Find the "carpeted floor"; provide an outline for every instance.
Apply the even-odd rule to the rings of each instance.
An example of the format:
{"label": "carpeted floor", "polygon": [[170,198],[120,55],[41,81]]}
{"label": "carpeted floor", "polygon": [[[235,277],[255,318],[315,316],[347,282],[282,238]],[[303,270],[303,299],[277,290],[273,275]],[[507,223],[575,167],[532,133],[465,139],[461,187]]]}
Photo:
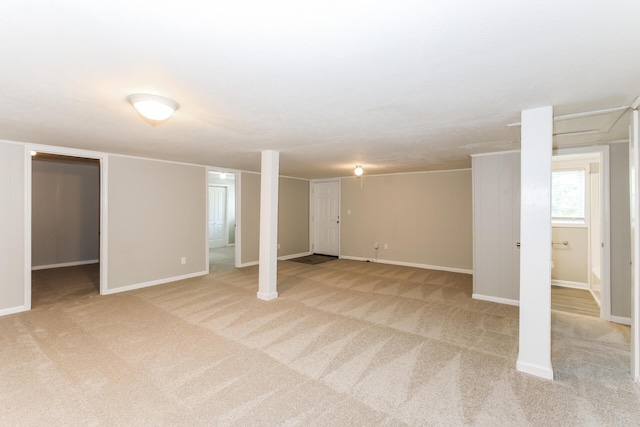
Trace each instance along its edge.
{"label": "carpeted floor", "polygon": [[65,286],[53,285],[45,271],[34,275],[34,310],[0,318],[0,415],[3,425],[240,425],[355,425],[479,425],[504,426],[640,425],[640,392],[629,375],[629,328],[578,315],[553,312],[553,362],[557,380],[551,382],[516,372],[518,308],[471,299],[471,276],[355,261],[340,260],[314,266],[286,261],[279,263],[279,299],[267,302],[256,299],[258,267],[220,271],[211,275],[109,296],[98,296],[95,290],[96,273],[88,266],[52,271]]}

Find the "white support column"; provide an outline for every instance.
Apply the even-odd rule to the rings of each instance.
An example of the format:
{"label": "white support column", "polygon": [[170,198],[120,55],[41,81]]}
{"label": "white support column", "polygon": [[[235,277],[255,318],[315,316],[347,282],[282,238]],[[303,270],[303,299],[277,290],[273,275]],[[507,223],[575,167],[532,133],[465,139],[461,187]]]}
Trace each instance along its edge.
{"label": "white support column", "polygon": [[260,220],[259,259],[259,288],[257,298],[268,301],[277,298],[277,247],[278,225],[278,205],[279,155],[277,151],[268,150],[262,152],[261,173]]}
{"label": "white support column", "polygon": [[523,111],[521,123],[521,195],[520,302],[519,353],[516,367],[518,371],[553,380],[553,370],[551,362],[551,273],[550,269],[551,255],[551,182],[552,158],[553,108],[549,106]]}
{"label": "white support column", "polygon": [[636,382],[640,387],[640,269],[640,198],[638,193],[640,186],[640,152],[638,146],[640,142],[640,117],[637,109],[640,98],[638,98],[634,104],[631,120],[629,146],[630,199],[631,237],[631,262],[632,266],[631,270],[632,290],[631,295],[632,299],[631,304],[631,375]]}

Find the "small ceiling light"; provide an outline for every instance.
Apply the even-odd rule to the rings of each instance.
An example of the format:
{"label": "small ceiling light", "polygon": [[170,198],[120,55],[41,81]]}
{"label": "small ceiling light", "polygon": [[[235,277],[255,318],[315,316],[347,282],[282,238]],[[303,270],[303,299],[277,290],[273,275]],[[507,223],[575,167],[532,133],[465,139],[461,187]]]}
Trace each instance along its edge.
{"label": "small ceiling light", "polygon": [[31,150],[30,153],[31,156],[33,157],[37,155],[37,151],[33,150]]}
{"label": "small ceiling light", "polygon": [[153,121],[163,121],[169,118],[179,107],[177,103],[171,99],[156,95],[140,94],[135,94],[127,97],[127,99],[138,112],[144,117]]}
{"label": "small ceiling light", "polygon": [[364,171],[363,170],[362,166],[358,165],[357,165],[354,170],[354,174],[358,177],[362,176]]}

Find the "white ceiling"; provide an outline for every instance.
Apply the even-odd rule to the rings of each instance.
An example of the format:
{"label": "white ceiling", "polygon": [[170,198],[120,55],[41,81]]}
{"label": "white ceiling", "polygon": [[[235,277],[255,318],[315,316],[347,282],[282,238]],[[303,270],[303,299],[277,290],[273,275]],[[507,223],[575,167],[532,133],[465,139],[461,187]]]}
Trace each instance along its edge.
{"label": "white ceiling", "polygon": [[[3,1],[0,12],[0,139],[21,141],[165,159],[230,168],[259,171],[261,150],[280,150],[282,175],[317,178],[349,175],[356,164],[363,164],[366,174],[461,168],[470,167],[469,154],[519,148],[517,127],[506,126],[519,121],[520,110],[553,104],[557,116],[630,105],[640,93],[640,0],[585,1],[581,0],[465,0],[377,1],[349,0],[313,2],[289,0],[182,1],[105,0]],[[133,93],[150,93],[171,97],[181,108],[165,123],[154,127],[142,120],[124,98]],[[556,144],[581,145],[627,138],[627,112],[606,131],[556,137]]]}

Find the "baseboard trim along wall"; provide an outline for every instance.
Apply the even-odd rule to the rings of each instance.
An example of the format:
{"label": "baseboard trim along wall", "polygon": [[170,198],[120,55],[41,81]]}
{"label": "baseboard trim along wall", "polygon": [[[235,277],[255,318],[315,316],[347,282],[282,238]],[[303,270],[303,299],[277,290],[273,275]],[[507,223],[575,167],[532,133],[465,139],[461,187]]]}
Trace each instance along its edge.
{"label": "baseboard trim along wall", "polygon": [[279,260],[287,260],[302,257],[304,256],[308,256],[312,254],[312,252],[306,252],[302,253],[288,255],[286,255],[276,258]]}
{"label": "baseboard trim along wall", "polygon": [[439,266],[430,265],[397,261],[377,259],[377,260],[369,258],[357,257],[341,255],[338,258],[343,259],[370,262],[410,267],[433,270],[467,274],[473,274],[473,270],[463,269],[451,267]]}
{"label": "baseboard trim along wall", "polygon": [[259,265],[259,261],[251,261],[253,262],[242,263],[238,265],[238,268],[250,267],[251,266]]}
{"label": "baseboard trim along wall", "polygon": [[535,365],[519,361],[516,362],[516,368],[518,371],[533,375],[549,380],[553,380],[554,376],[553,369],[550,365],[549,367]]}
{"label": "baseboard trim along wall", "polygon": [[18,313],[22,312],[29,311],[24,305],[21,306],[13,307],[0,310],[0,317],[4,316]]}
{"label": "baseboard trim along wall", "polygon": [[553,279],[552,278],[551,283],[553,286],[557,286],[571,288],[589,290],[589,287],[587,283],[580,282],[566,281]]}
{"label": "baseboard trim along wall", "polygon": [[107,295],[134,290],[157,285],[164,284],[177,281],[195,277],[207,275],[207,270],[199,272],[184,275],[167,278],[146,282],[130,285],[119,287],[112,289],[107,289],[104,294]]}
{"label": "baseboard trim along wall", "polygon": [[[304,252],[302,253],[292,254],[288,255],[284,255],[277,258],[279,260],[287,260],[300,257],[307,256],[313,254],[313,252]],[[257,265],[259,265],[259,261],[254,261],[250,262],[244,263],[238,265],[238,268],[242,268]]]}
{"label": "baseboard trim along wall", "polygon": [[624,317],[611,315],[610,320],[611,322],[629,326],[631,326],[631,319],[628,317]]}
{"label": "baseboard trim along wall", "polygon": [[46,265],[32,266],[32,271],[46,269],[66,267],[83,265],[94,264],[100,263],[99,262],[98,258],[94,260],[78,261],[72,262],[53,264]]}
{"label": "baseboard trim along wall", "polygon": [[519,300],[508,299],[504,298],[489,296],[474,293],[472,296],[473,299],[481,300],[491,302],[510,305],[517,306],[519,306]]}

